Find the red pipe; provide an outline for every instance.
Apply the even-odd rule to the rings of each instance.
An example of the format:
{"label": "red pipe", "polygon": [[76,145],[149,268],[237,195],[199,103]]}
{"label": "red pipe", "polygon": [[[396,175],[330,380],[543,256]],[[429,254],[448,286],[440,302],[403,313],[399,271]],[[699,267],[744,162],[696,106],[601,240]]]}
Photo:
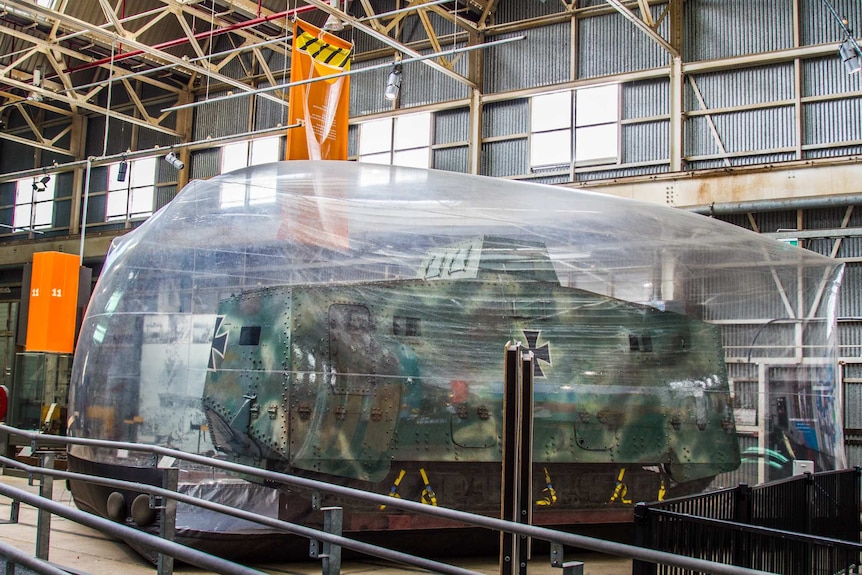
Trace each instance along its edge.
{"label": "red pipe", "polygon": [[[194,35],[194,39],[198,40],[219,35],[240,29],[247,28],[291,15],[293,15],[317,9],[312,4],[301,7],[233,24],[225,27],[199,33]],[[66,68],[65,73],[72,73],[120,61],[147,53],[145,50],[134,50],[91,62],[72,68]],[[188,37],[184,37],[156,44],[151,48],[159,50],[184,44],[190,41]]]}

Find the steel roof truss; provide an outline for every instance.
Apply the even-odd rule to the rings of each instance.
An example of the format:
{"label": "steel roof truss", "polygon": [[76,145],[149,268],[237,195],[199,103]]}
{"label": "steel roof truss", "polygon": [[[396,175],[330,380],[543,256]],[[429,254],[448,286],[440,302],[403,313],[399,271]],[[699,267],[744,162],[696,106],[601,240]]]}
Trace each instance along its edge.
{"label": "steel roof truss", "polygon": [[675,57],[681,56],[676,49],[650,26],[633,13],[623,4],[622,0],[606,0],[606,2],[619,12],[623,16],[630,21],[639,29],[661,46],[671,55]]}
{"label": "steel roof truss", "polygon": [[[221,74],[190,63],[169,53],[154,48],[135,39],[124,37],[120,34],[108,31],[84,21],[63,14],[59,14],[36,4],[26,3],[22,0],[5,0],[11,5],[25,12],[34,12],[46,17],[54,17],[60,19],[66,26],[89,32],[99,37],[126,44],[135,49],[140,50],[156,58],[176,65],[181,68],[207,76],[214,80],[234,87],[244,91],[252,90],[247,84]],[[288,105],[284,100],[263,93],[262,97],[269,99],[282,105]],[[162,0],[170,3],[175,0]]]}

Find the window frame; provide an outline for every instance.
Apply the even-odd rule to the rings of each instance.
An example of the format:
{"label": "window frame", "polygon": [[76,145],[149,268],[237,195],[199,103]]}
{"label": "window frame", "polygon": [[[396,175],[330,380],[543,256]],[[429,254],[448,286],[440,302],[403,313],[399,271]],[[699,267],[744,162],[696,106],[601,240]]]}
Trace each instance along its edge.
{"label": "window frame", "polygon": [[[154,156],[127,161],[127,170],[125,179],[121,182],[117,180],[117,176],[121,162],[108,164],[108,176],[105,194],[105,212],[104,219],[105,223],[127,222],[140,219],[147,219],[154,213],[156,202],[155,198],[158,180],[158,157]],[[112,199],[117,197],[121,194],[125,195],[124,202],[115,202],[126,205],[122,214],[118,208],[111,212]],[[149,192],[149,203],[142,203],[149,208],[142,210],[133,209],[141,197],[146,197]],[[149,164],[152,168],[147,176],[145,172],[140,171]]]}
{"label": "window frame", "polygon": [[[357,150],[356,158],[358,162],[411,167],[433,168],[434,116],[433,112],[418,112],[370,120],[358,123]],[[410,122],[423,116],[427,117],[427,126],[420,126],[422,137],[418,143],[413,138],[417,133],[415,123],[412,127]],[[374,136],[378,134],[378,141],[368,139],[364,130],[371,127],[375,128]],[[421,161],[398,161],[408,157],[417,158]]]}
{"label": "window frame", "polygon": [[[16,181],[15,197],[12,222],[12,233],[27,232],[41,233],[41,230],[49,229],[54,227],[54,203],[56,199],[56,175],[45,174],[39,177],[35,176],[21,179]],[[42,191],[37,190],[36,182],[45,177],[51,178],[45,183],[46,190]],[[18,218],[19,213],[23,215],[26,206],[26,225],[19,225]],[[38,208],[50,205],[50,211],[47,218],[44,217],[44,211]],[[22,191],[30,198],[26,201],[20,201]],[[41,210],[43,217],[39,217]],[[38,195],[43,193],[45,196]]]}
{"label": "window frame", "polygon": [[[529,97],[528,157],[529,169],[533,172],[565,167],[572,171],[578,167],[585,167],[609,165],[619,165],[621,161],[621,83],[614,83],[568,90],[547,92]],[[585,114],[578,114],[579,107],[584,107],[586,103],[578,101],[582,96],[592,90],[608,90],[610,87],[615,91],[614,98],[598,98],[597,101],[614,101],[609,117],[592,123]],[[578,151],[589,148],[578,144],[580,136],[597,129],[612,130],[611,144],[615,153],[596,156],[584,156]],[[538,161],[537,156],[545,154],[548,149],[553,150],[549,161]],[[555,97],[561,100],[560,107],[548,109],[548,105]],[[568,148],[563,152],[559,151],[567,140]],[[539,141],[548,141],[547,145]],[[560,118],[555,123],[553,118]]]}

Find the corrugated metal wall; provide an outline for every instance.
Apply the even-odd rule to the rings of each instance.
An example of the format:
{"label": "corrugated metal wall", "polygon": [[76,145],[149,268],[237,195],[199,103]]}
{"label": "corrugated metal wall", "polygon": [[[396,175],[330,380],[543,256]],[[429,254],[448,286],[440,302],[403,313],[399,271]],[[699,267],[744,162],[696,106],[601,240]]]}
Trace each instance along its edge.
{"label": "corrugated metal wall", "polygon": [[[570,80],[571,42],[571,25],[567,23],[545,26],[538,30],[528,31],[524,40],[493,46],[485,50],[485,64],[483,90],[486,94],[550,85]],[[496,36],[495,40],[521,36],[520,32]]]}
{"label": "corrugated metal wall", "polygon": [[[579,78],[590,78],[638,70],[662,67],[669,65],[669,55],[656,43],[639,30],[630,22],[617,13],[610,14],[578,20],[578,62]],[[666,19],[658,31],[667,37]]]}

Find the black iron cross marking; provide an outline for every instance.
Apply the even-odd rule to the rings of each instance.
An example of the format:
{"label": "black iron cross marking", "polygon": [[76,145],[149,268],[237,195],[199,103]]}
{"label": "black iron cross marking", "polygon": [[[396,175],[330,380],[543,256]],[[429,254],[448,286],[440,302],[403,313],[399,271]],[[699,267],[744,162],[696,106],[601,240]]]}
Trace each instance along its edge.
{"label": "black iron cross marking", "polygon": [[227,345],[228,333],[227,331],[220,331],[225,318],[225,316],[217,316],[215,326],[214,333],[212,341],[211,352],[208,365],[208,370],[217,370],[217,361],[220,365],[220,362],[224,357]]}
{"label": "black iron cross marking", "polygon": [[538,339],[541,331],[529,330],[522,330],[529,351],[533,352],[534,356],[534,378],[545,377],[540,365],[538,361],[542,361],[552,366],[549,344],[545,342],[541,347],[537,347]]}

